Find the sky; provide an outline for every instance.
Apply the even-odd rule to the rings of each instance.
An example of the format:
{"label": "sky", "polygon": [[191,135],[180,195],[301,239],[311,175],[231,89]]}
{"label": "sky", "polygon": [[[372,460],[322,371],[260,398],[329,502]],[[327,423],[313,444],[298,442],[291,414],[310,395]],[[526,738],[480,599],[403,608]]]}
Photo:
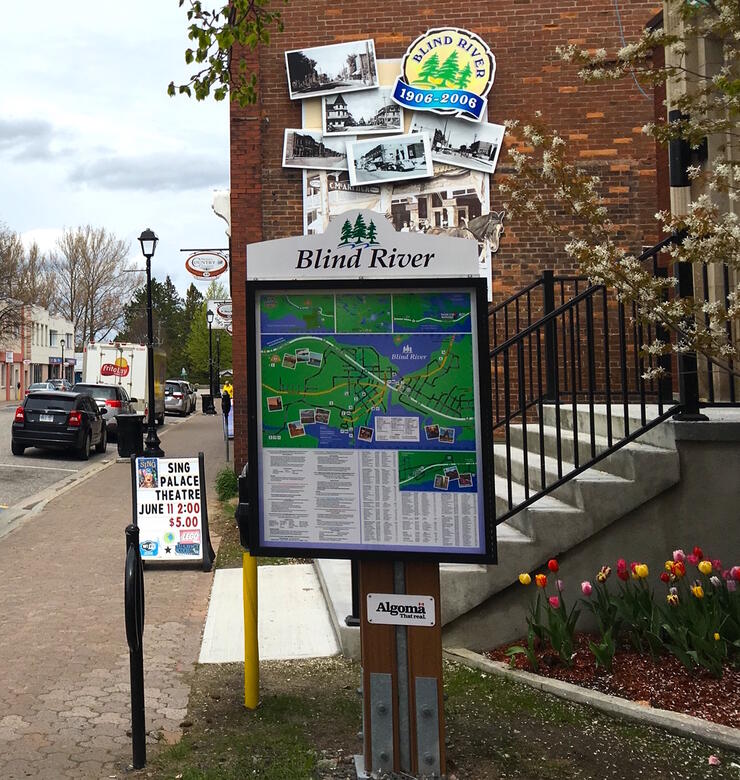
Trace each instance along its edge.
{"label": "sky", "polygon": [[[137,237],[148,226],[160,237],[152,263],[152,275],[162,280],[168,273],[182,294],[194,279],[185,269],[186,249],[227,247],[226,223],[212,212],[212,191],[229,187],[228,102],[198,101],[184,96],[168,97],[167,84],[185,82],[189,71],[183,60],[188,43],[186,11],[174,0],[129,0],[122,2],[38,0],[33,3],[3,3],[3,44],[0,48],[0,73],[4,74],[0,94],[0,223],[21,234],[26,245],[35,239],[43,251],[49,251],[63,230],[89,224],[107,229],[130,244],[130,260],[145,265]],[[203,292],[208,283],[196,282]]]}

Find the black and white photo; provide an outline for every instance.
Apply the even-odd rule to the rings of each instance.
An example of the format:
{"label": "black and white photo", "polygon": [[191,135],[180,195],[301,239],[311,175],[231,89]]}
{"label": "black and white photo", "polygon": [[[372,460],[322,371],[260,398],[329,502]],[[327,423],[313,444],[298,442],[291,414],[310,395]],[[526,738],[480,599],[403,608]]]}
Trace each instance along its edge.
{"label": "black and white photo", "polygon": [[402,133],[404,120],[403,108],[391,99],[391,88],[380,89],[322,97],[322,122],[325,135],[360,135]]}
{"label": "black and white photo", "polygon": [[283,167],[319,169],[328,170],[347,170],[348,165],[347,161],[346,142],[355,139],[347,138],[328,138],[318,131],[295,129],[286,129],[284,134]]}
{"label": "black and white photo", "polygon": [[430,150],[429,137],[423,134],[409,134],[390,138],[385,137],[347,143],[347,153],[350,181],[353,186],[369,183],[400,181],[430,177],[434,174]]}
{"label": "black and white photo", "polygon": [[373,39],[368,39],[324,46],[293,50],[285,52],[286,65],[289,89],[291,99],[301,99],[374,88],[378,86],[377,66]]}
{"label": "black and white photo", "polygon": [[442,117],[429,113],[413,113],[410,132],[425,133],[430,137],[432,159],[438,162],[484,172],[489,174],[494,172],[501,147],[505,130],[503,125],[487,123],[474,123],[459,119]]}

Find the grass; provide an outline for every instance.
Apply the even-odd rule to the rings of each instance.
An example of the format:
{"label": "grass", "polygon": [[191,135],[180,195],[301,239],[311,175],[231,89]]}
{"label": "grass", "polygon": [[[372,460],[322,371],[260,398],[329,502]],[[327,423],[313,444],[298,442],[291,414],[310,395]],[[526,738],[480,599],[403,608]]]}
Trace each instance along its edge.
{"label": "grass", "polygon": [[237,476],[232,467],[225,467],[217,473],[215,481],[216,494],[220,502],[226,501],[238,495],[238,485]]}
{"label": "grass", "polygon": [[[639,777],[654,780],[737,780],[740,774],[732,765],[740,756],[654,729],[612,719],[586,707],[569,703],[517,683],[454,664],[444,664],[448,773],[460,780],[564,780],[572,778],[610,778]],[[181,776],[185,780],[233,780],[252,777],[267,780],[348,780],[355,777],[351,756],[361,751],[361,701],[356,692],[361,673],[360,664],[341,658],[261,663],[261,704],[255,712],[242,706],[242,667],[238,664],[199,666],[195,672],[185,734],[180,744],[158,751],[141,775],[159,780]],[[708,766],[707,757],[712,753],[719,757],[721,766]]]}

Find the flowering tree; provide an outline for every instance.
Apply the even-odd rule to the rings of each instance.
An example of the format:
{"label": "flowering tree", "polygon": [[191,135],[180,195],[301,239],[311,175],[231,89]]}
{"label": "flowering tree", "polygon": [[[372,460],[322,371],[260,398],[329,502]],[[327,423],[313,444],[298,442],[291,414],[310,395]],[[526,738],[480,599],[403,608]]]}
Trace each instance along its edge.
{"label": "flowering tree", "polygon": [[[583,51],[572,45],[557,50],[563,60],[580,66],[579,76],[586,82],[602,82],[630,76],[646,84],[666,86],[669,121],[647,124],[642,130],[661,142],[682,141],[694,148],[708,142],[710,156],[708,164],[691,166],[686,172],[692,191],[685,204],[654,215],[662,231],[677,238],[667,249],[675,262],[694,264],[725,263],[733,275],[740,271],[740,225],[736,208],[740,169],[737,159],[740,104],[740,0],[666,0],[663,28],[643,31],[641,38],[611,55],[604,50]],[[695,350],[738,376],[730,361],[737,356],[737,336],[732,336],[732,323],[740,319],[740,285],[736,276],[727,297],[706,301],[676,294],[677,278],[658,278],[619,242],[618,229],[603,199],[599,178],[578,167],[570,160],[565,139],[538,117],[531,124],[507,123],[513,142],[509,152],[515,173],[500,185],[513,212],[567,238],[565,251],[593,282],[614,288],[622,299],[635,302],[639,319],[661,325],[677,334],[672,346],[657,340],[643,348],[654,355]],[[700,43],[707,59],[706,67],[695,67],[693,54]],[[662,46],[666,51],[665,65],[656,65],[654,52]],[[662,371],[658,367],[650,372],[654,376]]]}

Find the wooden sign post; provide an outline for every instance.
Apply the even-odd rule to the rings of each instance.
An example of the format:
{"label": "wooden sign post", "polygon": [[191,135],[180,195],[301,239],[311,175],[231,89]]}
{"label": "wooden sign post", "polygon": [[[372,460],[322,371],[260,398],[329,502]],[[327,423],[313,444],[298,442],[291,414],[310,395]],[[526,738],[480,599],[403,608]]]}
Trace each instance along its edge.
{"label": "wooden sign post", "polygon": [[395,232],[382,215],[371,211],[346,212],[324,234],[265,242],[247,247],[248,440],[248,539],[251,555],[353,558],[359,562],[364,711],[364,754],[355,758],[359,778],[383,771],[440,778],[445,772],[439,561],[494,563],[496,552],[492,463],[484,454],[492,448],[486,281],[479,277],[476,243],[463,239]]}

